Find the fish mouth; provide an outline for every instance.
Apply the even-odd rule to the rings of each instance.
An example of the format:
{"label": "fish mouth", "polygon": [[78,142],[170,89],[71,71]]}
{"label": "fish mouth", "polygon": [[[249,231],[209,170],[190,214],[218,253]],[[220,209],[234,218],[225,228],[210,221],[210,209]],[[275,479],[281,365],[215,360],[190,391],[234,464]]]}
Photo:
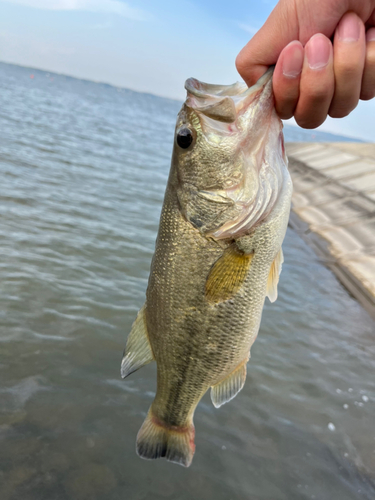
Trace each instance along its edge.
{"label": "fish mouth", "polygon": [[239,82],[229,85],[219,85],[202,82],[194,78],[187,79],[185,83],[185,89],[191,94],[198,98],[215,97],[231,97],[238,96],[242,97],[246,95],[249,95],[263,88],[268,81],[272,78],[274,67],[270,67],[262,77],[252,87],[247,87],[245,83]]}
{"label": "fish mouth", "polygon": [[187,92],[193,95],[198,98],[217,97],[237,96],[237,95],[241,94],[247,90],[245,83],[237,82],[233,84],[229,85],[223,85],[209,84],[198,80],[194,78],[188,78],[185,83],[185,88]]}
{"label": "fish mouth", "polygon": [[273,86],[271,82],[274,68],[270,67],[266,72],[257,82],[256,84],[248,88],[245,83],[236,82],[230,85],[218,85],[205,83],[193,78],[189,78],[185,83],[185,88],[187,91],[186,105],[202,113],[210,118],[227,123],[233,123],[238,115],[243,109],[247,109],[250,104],[264,89],[267,84]]}
{"label": "fish mouth", "polygon": [[205,226],[204,232],[205,236],[217,240],[237,238],[249,233],[252,228],[263,222],[271,212],[277,201],[283,185],[283,171],[286,167],[287,161],[282,146],[282,123],[275,110],[272,86],[273,66],[254,85],[248,88],[243,82],[230,85],[211,85],[190,77],[186,82],[187,97],[185,105],[197,115],[205,136],[215,144],[216,139],[231,136],[229,143],[235,145],[237,154],[241,155],[242,175],[241,179],[232,179],[231,183],[220,189],[206,189],[198,192],[197,196],[222,208],[221,215],[227,210],[228,218],[224,223],[222,217]]}

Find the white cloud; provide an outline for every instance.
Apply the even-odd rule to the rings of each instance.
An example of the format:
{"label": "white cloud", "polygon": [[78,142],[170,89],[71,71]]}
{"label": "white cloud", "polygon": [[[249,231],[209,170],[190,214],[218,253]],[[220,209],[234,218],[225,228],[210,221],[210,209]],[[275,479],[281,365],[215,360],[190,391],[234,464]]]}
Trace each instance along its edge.
{"label": "white cloud", "polygon": [[133,20],[145,20],[147,16],[144,11],[131,7],[126,3],[119,0],[4,0],[9,3],[18,4],[30,7],[47,10],[54,10],[73,11],[78,10],[96,12],[114,13]]}
{"label": "white cloud", "polygon": [[261,27],[256,27],[240,23],[239,25],[239,29],[240,28],[253,36],[260,28]]}
{"label": "white cloud", "polygon": [[112,23],[109,21],[105,21],[107,22],[100,23],[90,26],[91,29],[100,30],[108,29],[112,27]]}

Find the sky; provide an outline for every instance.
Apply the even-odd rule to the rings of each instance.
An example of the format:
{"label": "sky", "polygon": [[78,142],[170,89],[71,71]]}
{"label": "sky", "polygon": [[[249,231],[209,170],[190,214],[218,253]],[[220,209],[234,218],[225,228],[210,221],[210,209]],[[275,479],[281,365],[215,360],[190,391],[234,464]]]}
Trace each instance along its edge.
{"label": "sky", "polygon": [[[181,100],[185,97],[184,81],[191,76],[210,83],[230,84],[240,79],[234,63],[237,54],[257,30],[261,27],[276,4],[276,0],[131,0],[125,2],[119,0],[0,0],[0,60],[110,84]],[[371,141],[375,141],[375,100],[362,102],[350,116],[339,120],[329,118],[319,129]]]}

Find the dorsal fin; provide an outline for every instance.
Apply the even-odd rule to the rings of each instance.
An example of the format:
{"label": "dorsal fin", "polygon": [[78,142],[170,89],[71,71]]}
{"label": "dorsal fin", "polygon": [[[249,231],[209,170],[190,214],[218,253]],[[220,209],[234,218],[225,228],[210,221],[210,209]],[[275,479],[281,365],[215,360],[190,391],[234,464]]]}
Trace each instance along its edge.
{"label": "dorsal fin", "polygon": [[126,346],[121,364],[121,375],[123,379],[140,368],[154,360],[154,358],[148,337],[145,314],[146,306],[145,304],[140,310],[135,321],[133,323],[131,331],[127,340]]}

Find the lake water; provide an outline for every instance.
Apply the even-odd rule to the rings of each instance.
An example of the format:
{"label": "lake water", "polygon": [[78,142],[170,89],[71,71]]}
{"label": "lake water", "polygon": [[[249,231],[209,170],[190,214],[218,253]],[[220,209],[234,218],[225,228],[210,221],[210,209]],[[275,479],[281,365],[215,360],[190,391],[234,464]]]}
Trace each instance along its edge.
{"label": "lake water", "polygon": [[[169,168],[175,118],[181,103],[140,93],[0,63],[0,246],[0,500],[141,500],[146,499],[203,500],[346,500],[375,498],[375,361],[374,322],[297,234],[289,229],[284,245],[285,260],[276,304],[266,303],[259,336],[253,347],[245,388],[232,402],[216,410],[206,394],[196,411],[196,454],[189,470],[162,460],[142,461],[135,453],[135,438],[155,393],[155,364],[148,365],[124,381],[120,377],[120,362],[126,338],[139,307],[143,304],[163,196]],[[343,138],[286,127],[286,140],[338,140]]]}

